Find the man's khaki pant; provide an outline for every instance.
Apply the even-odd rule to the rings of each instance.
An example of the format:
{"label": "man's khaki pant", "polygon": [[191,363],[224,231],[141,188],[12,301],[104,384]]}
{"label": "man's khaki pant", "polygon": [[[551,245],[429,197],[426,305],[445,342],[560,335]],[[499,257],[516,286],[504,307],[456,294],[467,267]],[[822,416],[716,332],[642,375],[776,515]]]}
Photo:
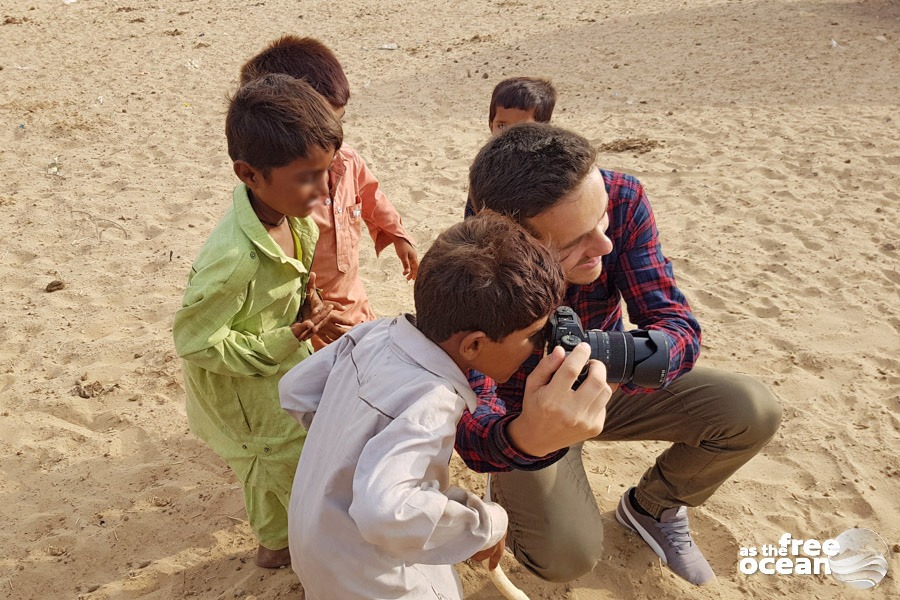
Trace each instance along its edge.
{"label": "man's khaki pant", "polygon": [[[749,377],[706,368],[695,368],[663,389],[644,395],[614,393],[608,405],[604,432],[595,439],[599,441],[635,441],[656,440],[674,442],[644,474],[637,485],[636,496],[642,506],[654,515],[674,506],[696,506],[707,500],[725,480],[760,451],[777,431],[781,418],[781,407],[774,395],[762,384]],[[569,581],[591,571],[600,558],[602,549],[602,521],[582,463],[580,444],[572,447],[563,459],[539,471],[515,471],[492,474],[492,497],[509,512],[509,530],[507,542],[520,562],[541,578],[552,581]]]}

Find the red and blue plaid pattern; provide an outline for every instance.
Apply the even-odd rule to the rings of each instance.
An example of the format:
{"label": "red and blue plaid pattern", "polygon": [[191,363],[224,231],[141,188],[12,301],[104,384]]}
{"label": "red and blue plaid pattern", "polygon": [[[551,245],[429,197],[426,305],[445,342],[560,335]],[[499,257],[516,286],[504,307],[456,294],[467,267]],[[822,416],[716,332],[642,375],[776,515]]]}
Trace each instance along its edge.
{"label": "red and blue plaid pattern", "polygon": [[[662,253],[652,209],[639,181],[632,176],[600,169],[609,197],[610,225],[607,234],[613,242],[613,251],[603,258],[603,269],[599,278],[589,285],[573,285],[568,288],[564,304],[573,308],[580,317],[584,328],[623,331],[621,300],[625,301],[631,322],[641,329],[656,329],[666,333],[671,341],[668,383],[693,367],[700,350],[701,330],[682,292],[677,288],[671,263]],[[558,461],[568,450],[564,449],[545,457],[534,457],[518,452],[507,439],[507,424],[521,412],[525,381],[542,356],[542,351],[534,354],[507,383],[499,385],[479,371],[469,371],[469,383],[480,399],[474,413],[465,410],[457,428],[456,449],[468,466],[478,472],[506,471],[511,469],[536,470]],[[620,388],[626,394],[640,394],[643,389],[628,383]],[[467,201],[466,215],[472,211]]]}

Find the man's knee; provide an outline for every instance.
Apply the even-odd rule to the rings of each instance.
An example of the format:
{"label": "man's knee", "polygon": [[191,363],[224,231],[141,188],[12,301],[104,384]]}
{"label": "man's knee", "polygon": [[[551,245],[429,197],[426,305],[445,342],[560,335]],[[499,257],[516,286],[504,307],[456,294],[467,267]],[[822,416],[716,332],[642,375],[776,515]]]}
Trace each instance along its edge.
{"label": "man's knee", "polygon": [[574,580],[592,571],[602,555],[603,543],[602,531],[597,531],[590,535],[581,534],[573,537],[559,536],[545,540],[538,552],[528,553],[518,548],[515,553],[520,562],[541,579],[552,582],[562,583]]}
{"label": "man's knee", "polygon": [[732,375],[729,379],[726,395],[728,399],[731,425],[737,431],[742,444],[751,447],[755,446],[762,447],[774,436],[780,426],[782,415],[782,407],[776,396],[762,383],[752,377],[741,375]]}

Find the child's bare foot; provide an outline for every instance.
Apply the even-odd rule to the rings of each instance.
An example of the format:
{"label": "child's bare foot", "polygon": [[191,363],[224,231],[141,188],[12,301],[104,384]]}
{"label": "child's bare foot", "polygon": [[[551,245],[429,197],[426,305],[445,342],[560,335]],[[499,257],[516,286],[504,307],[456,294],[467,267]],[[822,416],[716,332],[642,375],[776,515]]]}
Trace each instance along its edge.
{"label": "child's bare foot", "polygon": [[271,550],[259,544],[256,560],[256,565],[265,568],[274,569],[283,567],[291,564],[290,552],[288,547],[278,550]]}

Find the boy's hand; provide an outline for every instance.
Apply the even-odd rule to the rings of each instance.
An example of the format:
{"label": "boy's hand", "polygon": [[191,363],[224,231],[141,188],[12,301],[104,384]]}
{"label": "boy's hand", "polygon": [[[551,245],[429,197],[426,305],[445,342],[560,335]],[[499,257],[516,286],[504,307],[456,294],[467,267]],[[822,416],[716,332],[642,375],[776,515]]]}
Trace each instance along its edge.
{"label": "boy's hand", "polygon": [[327,323],[333,310],[345,310],[342,305],[332,302],[323,301],[315,286],[316,274],[311,272],[307,287],[306,299],[300,310],[299,321],[290,326],[292,331],[299,341],[304,341],[309,339],[320,330],[323,325]]}
{"label": "boy's hand", "polygon": [[338,311],[343,310],[343,307],[333,302],[327,301],[324,303],[333,305],[334,309],[331,313],[328,318],[319,328],[317,334],[321,341],[327,344],[334,342],[341,336],[352,328],[354,324],[351,320],[341,315]]}
{"label": "boy's hand", "polygon": [[315,285],[316,279],[316,274],[311,271],[307,285],[305,301],[301,307],[298,321],[304,321],[310,319],[321,312],[326,308],[323,300],[319,294]]}
{"label": "boy's hand", "polygon": [[471,558],[477,562],[481,562],[489,559],[488,570],[494,570],[500,562],[505,549],[506,534],[505,533],[498,543],[491,547],[480,551],[473,555]]}
{"label": "boy's hand", "polygon": [[508,425],[508,435],[518,450],[532,456],[540,457],[597,436],[602,432],[606,415],[606,406],[612,394],[612,390],[606,382],[606,368],[600,361],[589,360],[589,374],[577,390],[570,389],[590,357],[590,347],[585,343],[581,343],[566,357],[561,347],[556,348],[542,360],[526,380],[522,413]]}
{"label": "boy's hand", "polygon": [[315,272],[311,272],[308,284],[306,301],[301,308],[301,324],[309,323],[316,326],[312,329],[308,327],[303,329],[303,337],[297,337],[302,341],[309,338],[316,333],[322,341],[327,344],[336,340],[353,326],[353,322],[339,313],[345,310],[344,306],[336,302],[323,300],[318,290],[315,286],[316,278]]}
{"label": "boy's hand", "polygon": [[311,339],[313,335],[317,333],[319,329],[319,324],[323,318],[327,318],[327,314],[331,312],[329,308],[327,312],[323,311],[322,315],[314,319],[309,319],[296,322],[290,326],[292,332],[299,341],[305,341]]}
{"label": "boy's hand", "polygon": [[406,276],[407,281],[416,279],[419,263],[415,248],[406,240],[402,238],[395,238],[393,244],[396,252],[403,266],[403,275]]}

